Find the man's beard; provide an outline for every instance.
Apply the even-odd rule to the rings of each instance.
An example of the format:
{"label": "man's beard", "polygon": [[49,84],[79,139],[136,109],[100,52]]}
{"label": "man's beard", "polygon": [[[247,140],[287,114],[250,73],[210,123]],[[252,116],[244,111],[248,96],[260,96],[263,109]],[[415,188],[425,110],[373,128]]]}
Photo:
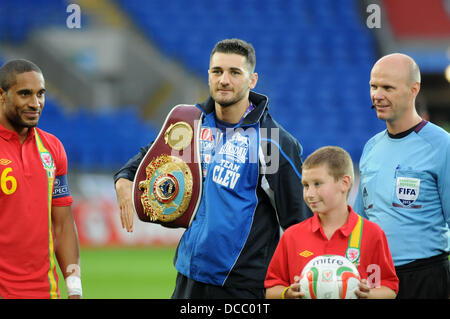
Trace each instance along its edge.
{"label": "man's beard", "polygon": [[245,94],[234,95],[231,99],[227,100],[229,99],[224,100],[224,99],[217,98],[217,96],[210,88],[210,94],[214,101],[222,107],[226,108],[235,104],[242,100],[245,96]]}
{"label": "man's beard", "polygon": [[232,101],[226,102],[215,101],[220,105],[220,106],[225,108],[230,106],[236,103],[238,101],[233,100]]}
{"label": "man's beard", "polygon": [[21,118],[19,114],[16,113],[12,115],[11,114],[7,114],[7,117],[9,121],[14,127],[19,128],[33,128],[37,126],[40,118],[40,115],[35,121],[29,122]]}

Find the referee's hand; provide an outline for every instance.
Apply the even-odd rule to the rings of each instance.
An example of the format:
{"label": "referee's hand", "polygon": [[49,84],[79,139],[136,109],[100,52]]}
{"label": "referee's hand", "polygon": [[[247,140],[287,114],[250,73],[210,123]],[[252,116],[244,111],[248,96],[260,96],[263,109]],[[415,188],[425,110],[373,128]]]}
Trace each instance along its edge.
{"label": "referee's hand", "polygon": [[133,232],[134,212],[132,201],[132,192],[133,182],[123,178],[117,180],[115,185],[117,200],[119,205],[120,211],[120,216],[123,229],[124,228],[129,232]]}

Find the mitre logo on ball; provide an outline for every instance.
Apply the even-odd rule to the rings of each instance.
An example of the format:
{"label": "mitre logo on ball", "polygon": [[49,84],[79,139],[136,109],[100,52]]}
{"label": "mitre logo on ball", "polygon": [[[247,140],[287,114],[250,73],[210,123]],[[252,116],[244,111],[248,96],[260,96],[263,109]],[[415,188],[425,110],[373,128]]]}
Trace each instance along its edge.
{"label": "mitre logo on ball", "polygon": [[305,293],[305,299],[356,299],[357,297],[354,291],[357,289],[360,281],[360,275],[355,265],[345,257],[337,255],[321,255],[310,260],[303,270],[300,277],[300,290]]}

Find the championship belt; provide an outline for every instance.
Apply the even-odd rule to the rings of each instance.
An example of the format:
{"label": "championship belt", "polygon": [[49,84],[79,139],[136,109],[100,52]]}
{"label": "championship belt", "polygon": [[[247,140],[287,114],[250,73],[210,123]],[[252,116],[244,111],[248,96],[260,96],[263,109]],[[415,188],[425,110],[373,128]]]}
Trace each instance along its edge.
{"label": "championship belt", "polygon": [[199,136],[201,128],[201,110],[193,105],[176,105],[168,115],[163,126],[156,139],[139,165],[133,184],[133,206],[140,220],[147,222],[158,223],[166,227],[176,228],[180,227],[189,228],[194,218],[201,198],[202,186],[202,177],[199,150]]}

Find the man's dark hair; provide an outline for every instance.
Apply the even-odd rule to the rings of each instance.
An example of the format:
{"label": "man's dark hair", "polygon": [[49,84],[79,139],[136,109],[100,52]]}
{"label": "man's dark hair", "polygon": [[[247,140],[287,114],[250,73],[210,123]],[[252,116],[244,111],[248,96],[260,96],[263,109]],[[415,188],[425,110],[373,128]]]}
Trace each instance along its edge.
{"label": "man's dark hair", "polygon": [[245,41],[240,39],[232,38],[234,39],[226,39],[221,41],[216,44],[211,53],[210,60],[216,52],[230,54],[237,54],[245,57],[249,67],[250,73],[254,73],[256,62],[255,50],[253,46]]}
{"label": "man's dark hair", "polygon": [[11,60],[5,63],[0,69],[0,86],[4,91],[8,91],[10,88],[16,84],[16,75],[28,72],[34,71],[38,73],[43,74],[39,67],[32,62],[24,59],[14,59],[16,60]]}

